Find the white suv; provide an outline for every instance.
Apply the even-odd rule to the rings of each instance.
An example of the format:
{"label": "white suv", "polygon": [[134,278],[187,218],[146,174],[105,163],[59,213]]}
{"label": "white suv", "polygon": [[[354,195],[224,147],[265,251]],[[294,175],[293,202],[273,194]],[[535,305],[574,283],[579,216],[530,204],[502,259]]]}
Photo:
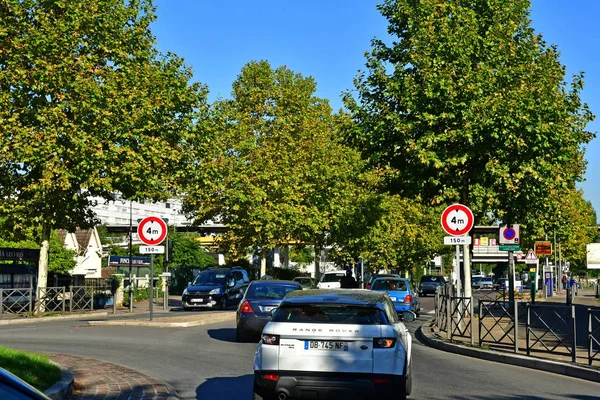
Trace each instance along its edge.
{"label": "white suv", "polygon": [[[332,397],[385,398],[404,399],[410,394],[412,383],[411,353],[412,339],[406,327],[400,320],[388,295],[384,292],[339,289],[335,290],[307,290],[290,292],[272,314],[272,319],[265,327],[255,354],[254,365],[254,399],[321,398]],[[413,321],[416,315],[409,311],[400,315],[405,321]]]}
{"label": "white suv", "polygon": [[316,286],[320,289],[331,289],[340,288],[341,285],[340,282],[341,279],[346,276],[346,270],[338,270],[334,271],[326,272],[322,275],[320,280]]}

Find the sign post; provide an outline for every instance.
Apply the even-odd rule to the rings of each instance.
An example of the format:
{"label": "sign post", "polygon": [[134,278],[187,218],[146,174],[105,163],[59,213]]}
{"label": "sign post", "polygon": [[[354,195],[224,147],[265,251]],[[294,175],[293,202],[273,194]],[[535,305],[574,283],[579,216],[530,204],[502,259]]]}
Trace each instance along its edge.
{"label": "sign post", "polygon": [[535,265],[535,267],[530,267],[529,273],[531,281],[530,290],[531,300],[534,305],[535,303],[535,299],[537,291],[538,274],[539,264],[539,259],[535,255],[533,249],[530,249],[525,258],[525,263],[529,265]]}
{"label": "sign post", "polygon": [[[500,249],[501,251],[503,246],[518,246],[520,242],[520,228],[518,224],[515,224],[499,228],[499,239]],[[508,252],[509,270],[509,300],[513,305],[514,301],[515,279],[514,248],[507,248]],[[515,250],[518,251],[519,247]]]}
{"label": "sign post", "polygon": [[[139,239],[145,244],[148,245],[143,251],[154,248],[161,248],[164,254],[164,246],[156,246],[159,244],[166,238],[168,230],[166,223],[159,217],[151,216],[143,219],[138,225],[137,231]],[[150,322],[153,318],[154,278],[154,255],[160,253],[159,249],[147,251],[151,255],[150,278],[150,291],[149,300]]]}
{"label": "sign post", "polygon": [[[460,246],[470,244],[471,238],[469,237],[463,238],[464,235],[468,235],[469,231],[473,228],[474,222],[474,217],[472,212],[467,206],[460,204],[454,204],[449,206],[442,212],[441,219],[442,228],[453,237],[444,239],[444,244],[452,244],[456,245],[456,279],[457,293],[460,297],[462,293],[461,287],[460,266]],[[467,257],[464,257],[465,264],[464,268],[465,278],[465,296],[471,294],[470,268],[467,264]]]}

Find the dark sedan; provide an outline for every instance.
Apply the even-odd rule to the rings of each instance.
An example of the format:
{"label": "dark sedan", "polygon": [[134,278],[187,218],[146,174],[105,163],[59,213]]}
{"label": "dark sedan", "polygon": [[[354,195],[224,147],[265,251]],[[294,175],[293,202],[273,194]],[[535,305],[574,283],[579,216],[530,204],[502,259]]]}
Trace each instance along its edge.
{"label": "dark sedan", "polygon": [[236,315],[236,341],[241,342],[248,340],[252,337],[260,335],[264,327],[271,318],[271,311],[278,307],[285,295],[296,290],[302,290],[301,286],[298,282],[290,281],[264,280],[258,280],[250,283],[238,307]]}
{"label": "dark sedan", "polygon": [[429,294],[435,294],[437,287],[445,285],[446,282],[442,276],[432,276],[426,275],[421,278],[419,286],[419,295],[424,297]]}

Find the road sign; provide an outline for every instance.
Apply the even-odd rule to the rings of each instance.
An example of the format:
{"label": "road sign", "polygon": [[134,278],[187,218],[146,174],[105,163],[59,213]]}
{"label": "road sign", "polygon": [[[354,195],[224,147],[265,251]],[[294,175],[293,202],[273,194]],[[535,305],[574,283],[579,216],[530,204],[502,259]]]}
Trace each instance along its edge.
{"label": "road sign", "polygon": [[164,254],[165,250],[165,246],[140,246],[139,250],[141,255],[142,254]]}
{"label": "road sign", "polygon": [[499,247],[499,251],[520,251],[520,245],[516,244],[511,244],[509,245],[500,245]]}
{"label": "road sign", "polygon": [[154,246],[159,244],[166,238],[168,230],[166,223],[159,217],[154,216],[150,216],[143,219],[139,224],[137,228],[137,233],[140,240],[144,243],[149,246]]}
{"label": "road sign", "polygon": [[512,224],[514,225],[499,228],[499,245],[508,244],[520,244],[520,228],[518,224]]}
{"label": "road sign", "polygon": [[525,258],[525,263],[528,264],[534,264],[538,262],[538,259],[534,253],[533,249],[530,249],[527,254]]}
{"label": "road sign", "polygon": [[172,273],[170,272],[165,272],[161,273],[161,276],[164,277],[171,277],[172,275]]}
{"label": "road sign", "polygon": [[444,239],[444,244],[447,245],[467,245],[471,244],[471,237],[469,236],[445,236]]}
{"label": "road sign", "polygon": [[441,224],[444,230],[449,234],[453,236],[462,236],[468,233],[472,228],[474,224],[474,217],[472,212],[468,207],[461,204],[454,204],[447,207],[443,212],[441,218]]}
{"label": "road sign", "polygon": [[521,260],[522,258],[522,254],[517,254],[516,256],[517,260]]}
{"label": "road sign", "polygon": [[548,256],[553,254],[552,247],[552,243],[549,241],[536,241],[534,244],[534,253],[538,256]]}

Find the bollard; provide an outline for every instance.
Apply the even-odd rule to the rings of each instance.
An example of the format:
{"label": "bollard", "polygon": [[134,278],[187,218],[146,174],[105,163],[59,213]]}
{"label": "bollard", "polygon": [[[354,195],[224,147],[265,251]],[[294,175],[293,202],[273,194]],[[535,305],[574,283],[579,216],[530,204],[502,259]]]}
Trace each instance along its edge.
{"label": "bollard", "polygon": [[514,304],[514,352],[517,353],[519,352],[518,339],[518,303],[515,299]]}

